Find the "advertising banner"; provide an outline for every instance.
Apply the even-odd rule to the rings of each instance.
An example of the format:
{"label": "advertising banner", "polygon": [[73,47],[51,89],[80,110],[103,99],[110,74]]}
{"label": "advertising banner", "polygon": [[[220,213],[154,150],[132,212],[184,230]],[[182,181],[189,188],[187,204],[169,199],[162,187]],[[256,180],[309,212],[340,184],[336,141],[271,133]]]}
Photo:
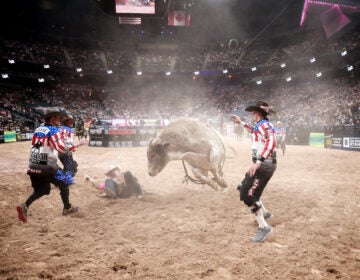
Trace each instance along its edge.
{"label": "advertising banner", "polygon": [[356,137],[338,135],[334,134],[326,134],[325,137],[325,148],[336,149],[340,149],[356,151],[360,151],[360,137]]}
{"label": "advertising banner", "polygon": [[159,126],[161,125],[161,121],[157,119],[142,119],[140,122],[142,126]]}
{"label": "advertising banner", "polygon": [[121,129],[111,128],[108,130],[108,134],[111,135],[127,135],[136,134],[136,129]]}
{"label": "advertising banner", "polygon": [[343,149],[350,150],[356,150],[360,151],[360,137],[343,137]]}
{"label": "advertising banner", "polygon": [[33,136],[33,133],[27,132],[28,133],[24,133],[22,136],[22,140],[31,140]]}
{"label": "advertising banner", "polygon": [[150,126],[154,127],[159,126],[167,126],[170,121],[166,119],[113,119],[111,122],[111,126],[114,127],[135,127],[142,126],[140,127],[146,126]]}
{"label": "advertising banner", "polygon": [[13,131],[5,131],[4,134],[4,142],[7,143],[12,142],[16,142],[17,140],[16,132],[15,130]]}
{"label": "advertising banner", "polygon": [[315,147],[324,147],[324,133],[310,133],[309,140],[309,145]]}
{"label": "advertising banner", "polygon": [[324,136],[325,140],[325,148],[336,149],[342,149],[342,144],[343,140],[342,137],[337,136],[333,134],[328,134]]}

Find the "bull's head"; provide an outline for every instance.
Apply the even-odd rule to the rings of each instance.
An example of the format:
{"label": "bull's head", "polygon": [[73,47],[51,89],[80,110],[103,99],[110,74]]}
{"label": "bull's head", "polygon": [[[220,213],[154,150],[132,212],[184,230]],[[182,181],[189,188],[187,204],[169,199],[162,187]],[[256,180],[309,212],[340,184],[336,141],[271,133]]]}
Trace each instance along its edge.
{"label": "bull's head", "polygon": [[154,138],[149,141],[149,143],[147,152],[148,164],[148,174],[151,176],[155,176],[160,173],[167,164],[169,161],[168,155],[167,154],[167,150],[170,144],[168,143],[162,143],[161,139],[159,138]]}

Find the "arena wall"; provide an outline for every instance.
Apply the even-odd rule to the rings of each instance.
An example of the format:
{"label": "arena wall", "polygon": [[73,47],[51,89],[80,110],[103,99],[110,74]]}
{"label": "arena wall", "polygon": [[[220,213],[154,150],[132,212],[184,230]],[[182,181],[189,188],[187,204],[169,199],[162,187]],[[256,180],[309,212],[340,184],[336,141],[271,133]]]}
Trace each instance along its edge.
{"label": "arena wall", "polygon": [[[141,147],[146,146],[149,139],[158,135],[167,123],[162,120],[144,120],[133,123],[126,121],[113,125],[108,123],[99,125],[92,125],[89,129],[89,146],[96,147]],[[360,127],[355,127],[322,127],[292,128],[287,130],[287,143],[293,145],[305,145],[321,147],[329,149],[338,149],[356,151],[360,151]],[[31,140],[32,136],[32,131],[17,131],[0,131],[0,143],[7,143],[11,142]],[[235,137],[233,130],[233,124],[229,123],[225,123],[221,126],[211,123],[209,124],[213,126],[224,136]],[[245,133],[244,137],[249,137]]]}

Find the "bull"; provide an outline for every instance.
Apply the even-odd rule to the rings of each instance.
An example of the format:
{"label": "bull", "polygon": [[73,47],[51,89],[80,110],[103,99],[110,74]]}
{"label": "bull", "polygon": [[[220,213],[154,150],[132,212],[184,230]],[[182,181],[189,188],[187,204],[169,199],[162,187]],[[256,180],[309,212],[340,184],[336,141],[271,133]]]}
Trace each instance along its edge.
{"label": "bull", "polygon": [[[228,185],[224,179],[222,169],[225,159],[225,148],[220,136],[216,131],[199,120],[193,118],[183,117],[170,122],[164,129],[157,138],[150,139],[147,150],[148,166],[148,175],[155,176],[161,172],[170,161],[175,160],[182,160],[187,163],[196,179],[202,183],[210,186],[217,191],[219,185],[224,191]],[[208,176],[209,172],[213,174],[213,179]]]}

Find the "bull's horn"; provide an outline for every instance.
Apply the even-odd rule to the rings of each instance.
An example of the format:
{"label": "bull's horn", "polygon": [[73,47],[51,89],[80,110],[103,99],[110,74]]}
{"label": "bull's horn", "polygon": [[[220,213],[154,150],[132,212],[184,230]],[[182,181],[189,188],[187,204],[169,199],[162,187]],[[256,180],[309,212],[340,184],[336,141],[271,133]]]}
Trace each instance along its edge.
{"label": "bull's horn", "polygon": [[159,138],[153,138],[152,141],[151,139],[149,144],[152,146],[159,145],[161,143],[161,139]]}

